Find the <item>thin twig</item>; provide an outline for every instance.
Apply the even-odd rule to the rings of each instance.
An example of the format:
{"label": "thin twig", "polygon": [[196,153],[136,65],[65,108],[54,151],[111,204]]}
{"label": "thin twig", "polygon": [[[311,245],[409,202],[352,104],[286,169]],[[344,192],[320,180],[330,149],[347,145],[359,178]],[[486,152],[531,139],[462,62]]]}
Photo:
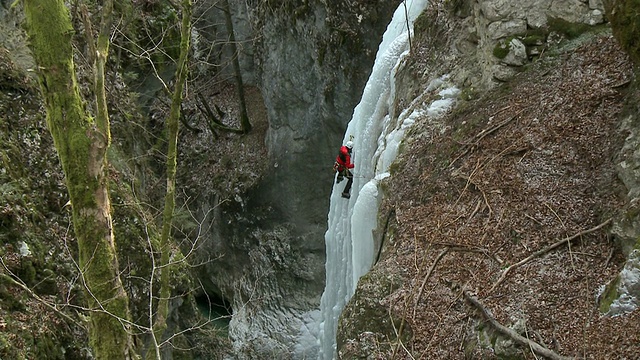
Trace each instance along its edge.
{"label": "thin twig", "polygon": [[488,129],[483,130],[473,137],[476,139],[466,143],[465,150],[451,162],[450,166],[453,166],[454,163],[461,158],[471,151],[472,151],[478,146],[479,142],[487,136],[498,130],[508,124],[512,121],[518,117],[518,115],[528,108],[527,107],[520,110],[510,117],[498,124]]}
{"label": "thin twig", "polygon": [[480,161],[479,158],[474,169],[468,177],[463,176],[465,175],[460,174],[459,176],[464,179],[467,180],[464,188],[457,199],[454,204],[454,207],[458,203],[466,191],[469,186],[469,184],[473,184],[475,187],[475,183],[472,182],[472,179],[475,174],[480,167]]}
{"label": "thin twig", "polygon": [[606,259],[604,267],[606,268],[610,262],[613,256],[614,250],[614,248],[611,248],[608,255],[607,259]]}
{"label": "thin twig", "polygon": [[538,224],[540,225],[544,225],[541,222],[530,215],[529,215],[525,213],[524,216],[532,220]]}
{"label": "thin twig", "polygon": [[489,220],[490,219],[493,212],[488,200],[488,199],[485,192],[481,189],[479,188],[483,196],[485,203],[487,206],[489,210],[489,214],[487,219]]}
{"label": "thin twig", "polygon": [[480,208],[481,203],[482,205],[482,200],[478,200],[477,204],[475,208],[472,212],[467,221],[467,224],[472,219],[479,210]]}
{"label": "thin twig", "polygon": [[[457,293],[455,297],[449,304],[443,314],[449,313],[450,309],[457,303],[458,303],[459,298],[463,295],[462,291],[457,291]],[[422,353],[421,356],[425,354],[430,348],[435,338],[438,333],[437,331],[434,331],[430,339]],[[438,315],[439,319],[437,326],[434,328],[439,329],[444,320],[444,316],[441,317],[439,316]]]}
{"label": "thin twig", "polygon": [[395,359],[395,357],[398,352],[398,348],[401,347],[407,354],[411,359],[415,360],[410,351],[407,349],[402,340],[402,334],[404,329],[406,318],[406,311],[407,307],[408,297],[406,297],[404,306],[405,312],[404,316],[403,316],[398,330],[395,325],[395,322],[392,315],[392,306],[389,307],[389,317],[396,336],[398,343],[394,349],[392,359]]}
{"label": "thin twig", "polygon": [[479,246],[475,246],[469,245],[459,244],[444,242],[434,242],[430,244],[433,245],[449,247],[448,248],[449,251],[467,252],[479,253],[483,254],[490,259],[502,264],[502,261],[499,259],[487,249]]}
{"label": "thin twig", "polygon": [[[539,360],[533,349],[531,345],[531,342],[528,343],[531,352],[535,359],[538,360]],[[528,329],[527,331],[527,326],[526,321],[524,327],[526,339],[529,340]]]}
{"label": "thin twig", "polygon": [[71,323],[84,328],[84,326],[77,320],[66,314],[57,308],[57,306],[45,300],[38,295],[32,290],[15,274],[11,272],[0,256],[0,262],[5,271],[10,275],[4,275],[3,277],[11,283],[19,287],[25,291],[33,298],[45,306],[50,309],[63,318]]}
{"label": "thin twig", "polygon": [[[563,228],[566,230],[566,226],[563,220],[562,219],[554,209],[547,203],[543,204],[551,211],[560,222]],[[568,247],[572,268],[575,272],[575,265],[573,259],[572,251],[571,247],[571,243],[568,243]]]}
{"label": "thin twig", "polygon": [[418,246],[416,233],[414,231],[414,266],[417,272],[419,272],[419,268],[417,262],[417,260]]}
{"label": "thin twig", "polygon": [[508,109],[512,107],[513,106],[510,105],[506,106],[498,110],[491,115],[492,117],[495,116],[503,111]]}

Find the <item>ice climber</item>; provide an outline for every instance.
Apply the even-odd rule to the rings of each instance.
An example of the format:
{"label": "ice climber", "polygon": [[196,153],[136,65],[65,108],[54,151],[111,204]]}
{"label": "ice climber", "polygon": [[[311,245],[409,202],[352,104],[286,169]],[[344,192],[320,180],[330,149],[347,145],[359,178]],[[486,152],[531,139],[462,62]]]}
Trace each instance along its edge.
{"label": "ice climber", "polygon": [[339,183],[346,177],[348,181],[342,193],[342,198],[350,198],[350,190],[352,186],[353,182],[353,175],[350,169],[354,168],[354,164],[351,161],[351,155],[353,147],[353,141],[347,141],[345,145],[341,146],[339,153],[337,157],[334,166],[334,170],[338,173],[337,176],[336,183]]}

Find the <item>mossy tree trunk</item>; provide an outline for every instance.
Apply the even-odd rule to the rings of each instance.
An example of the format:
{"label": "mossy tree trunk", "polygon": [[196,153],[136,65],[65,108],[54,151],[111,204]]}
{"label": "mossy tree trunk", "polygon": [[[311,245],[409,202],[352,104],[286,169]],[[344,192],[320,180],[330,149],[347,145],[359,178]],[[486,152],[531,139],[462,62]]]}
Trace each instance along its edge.
{"label": "mossy tree trunk", "polygon": [[166,187],[165,202],[163,212],[163,223],[160,244],[161,259],[158,268],[160,272],[160,289],[155,321],[153,327],[153,337],[155,348],[156,359],[161,360],[159,341],[167,327],[168,303],[171,295],[170,278],[171,269],[170,256],[172,249],[171,232],[175,207],[176,172],[177,162],[177,146],[180,118],[180,112],[183,99],[183,91],[187,76],[187,59],[190,48],[191,18],[192,5],[191,0],[182,0],[181,5],[182,11],[180,53],[175,75],[176,79],[169,116],[166,122],[168,146],[166,166]]}
{"label": "mossy tree trunk", "polygon": [[244,86],[239,61],[239,53],[237,47],[235,38],[230,6],[228,0],[223,0],[224,11],[225,15],[225,23],[229,38],[228,42],[232,49],[232,60],[235,76],[237,93],[240,110],[241,132],[245,134],[251,130],[252,126],[249,120],[244,93]]}
{"label": "mossy tree trunk", "polygon": [[[120,279],[115,249],[108,184],[106,152],[110,142],[109,122],[103,88],[104,70],[108,47],[108,34],[98,40],[96,60],[96,89],[98,114],[95,119],[89,114],[79,92],[73,59],[72,37],[74,33],[68,11],[62,0],[24,0],[27,33],[28,32],[34,57],[39,68],[39,79],[47,114],[47,123],[60,159],[72,205],[73,222],[79,250],[79,262],[92,311],[90,315],[90,341],[96,359],[131,359],[135,357],[129,323],[128,299]],[[108,0],[103,4],[103,14],[109,17],[112,2]]]}

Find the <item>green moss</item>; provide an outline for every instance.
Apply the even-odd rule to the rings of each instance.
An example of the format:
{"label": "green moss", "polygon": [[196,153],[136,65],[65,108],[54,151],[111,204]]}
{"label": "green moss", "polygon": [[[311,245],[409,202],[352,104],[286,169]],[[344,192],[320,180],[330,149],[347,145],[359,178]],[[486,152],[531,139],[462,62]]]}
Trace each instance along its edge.
{"label": "green moss", "polygon": [[431,26],[432,22],[428,15],[427,15],[425,11],[418,16],[414,22],[414,30],[415,34],[420,34],[425,33],[430,26]]}
{"label": "green moss", "polygon": [[636,207],[637,206],[633,206],[629,208],[624,215],[625,220],[630,221],[632,221],[636,219],[640,214],[640,206]]}
{"label": "green moss", "polygon": [[607,16],[611,23],[615,37],[621,45],[629,54],[636,65],[640,64],[640,41],[637,40],[640,38],[640,0],[611,0],[606,2],[606,8]]}
{"label": "green moss", "polygon": [[229,155],[224,155],[221,160],[222,165],[227,169],[232,169],[235,165],[235,159],[231,158],[233,157]]}
{"label": "green moss", "polygon": [[414,23],[415,43],[420,43],[427,42],[431,48],[438,49],[446,44],[448,30],[447,17],[451,15],[440,11],[439,6],[431,3],[417,18]]}
{"label": "green moss", "polygon": [[[377,350],[382,353],[386,350],[392,349],[398,340],[405,344],[414,336],[408,323],[399,314],[391,313],[387,307],[380,305],[379,299],[381,294],[388,294],[400,286],[401,278],[387,273],[383,274],[375,271],[371,271],[360,278],[358,288],[340,316],[338,327],[338,349],[348,342],[358,339],[363,332],[370,332],[375,333],[381,347]],[[366,349],[366,344],[361,344],[362,349]]]}
{"label": "green moss", "polygon": [[541,31],[536,31],[528,34],[521,39],[524,45],[528,46],[532,46],[541,45],[545,42],[546,38],[546,33],[542,33]]}
{"label": "green moss", "polygon": [[477,98],[478,94],[477,90],[473,87],[466,87],[462,89],[460,96],[461,99],[466,101],[470,101]]}
{"label": "green moss", "polygon": [[33,352],[34,358],[41,359],[58,360],[65,360],[64,349],[58,345],[56,345],[57,340],[52,337],[44,336],[40,336],[33,340],[35,340]]}
{"label": "green moss", "polygon": [[404,166],[404,164],[400,162],[396,161],[395,161],[390,165],[389,170],[389,172],[392,176],[401,172]]}
{"label": "green moss", "polygon": [[504,59],[508,54],[510,50],[509,47],[508,42],[504,41],[499,41],[496,45],[493,50],[493,54],[496,58],[500,59]]}
{"label": "green moss", "polygon": [[0,358],[5,359],[14,359],[18,360],[25,359],[24,354],[21,354],[16,348],[6,337],[4,333],[0,333]]}
{"label": "green moss", "polygon": [[[113,42],[118,47],[127,51],[117,51],[118,63],[127,69],[142,73],[151,71],[150,58],[158,72],[163,73],[166,69],[171,69],[179,55],[180,34],[179,28],[174,25],[179,21],[176,10],[172,7],[170,2],[164,1],[146,1],[133,7],[129,2],[121,2],[115,1],[114,8],[117,17],[122,17],[121,29],[125,35],[114,37]],[[153,49],[147,52],[145,56],[140,56],[141,49]]]}
{"label": "green moss", "polygon": [[184,234],[188,234],[198,229],[198,223],[194,219],[192,212],[188,209],[180,207],[175,209],[173,216],[173,220],[174,226],[180,229],[180,233]]}
{"label": "green moss", "polygon": [[582,23],[576,23],[570,22],[560,18],[552,18],[552,17],[548,19],[548,26],[550,31],[554,31],[560,33],[564,35],[569,39],[574,39],[593,28],[590,25]]}
{"label": "green moss", "polygon": [[620,282],[620,278],[621,277],[617,276],[614,281],[610,282],[605,288],[600,298],[599,303],[599,309],[601,313],[607,313],[609,310],[611,305],[619,296],[617,289]]}
{"label": "green moss", "polygon": [[36,279],[36,270],[34,266],[32,261],[28,258],[23,258],[20,263],[18,274],[17,274],[20,278],[23,281],[29,286],[34,286]]}
{"label": "green moss", "polygon": [[[465,119],[456,127],[452,136],[455,141],[460,142],[464,142],[468,140],[474,133],[480,125],[484,123],[484,119],[480,115],[466,114],[466,116],[463,115]],[[457,143],[453,145],[457,147]],[[454,153],[457,149],[453,149]],[[451,154],[445,154],[448,156]]]}
{"label": "green moss", "polygon": [[108,126],[104,128],[88,115],[78,87],[73,60],[72,36],[73,30],[68,10],[61,1],[43,3],[33,0],[23,2],[33,54],[40,69],[39,78],[47,112],[47,122],[65,174],[67,186],[72,204],[74,232],[78,240],[78,250],[79,266],[84,269],[84,279],[93,296],[89,298],[89,307],[103,306],[107,312],[95,312],[91,313],[90,339],[97,358],[119,358],[131,349],[131,335],[114,315],[128,320],[128,300],[120,281],[111,234],[111,225],[106,174],[102,169],[106,163],[105,152],[109,140]]}
{"label": "green moss", "polygon": [[471,5],[470,1],[464,0],[445,0],[444,5],[446,10],[450,13],[461,17],[465,17],[469,15],[471,9]]}
{"label": "green moss", "polygon": [[478,345],[484,348],[494,348],[497,340],[497,336],[491,327],[486,326],[485,322],[479,322],[475,328],[477,335],[478,333],[477,340],[478,340],[477,345]]}

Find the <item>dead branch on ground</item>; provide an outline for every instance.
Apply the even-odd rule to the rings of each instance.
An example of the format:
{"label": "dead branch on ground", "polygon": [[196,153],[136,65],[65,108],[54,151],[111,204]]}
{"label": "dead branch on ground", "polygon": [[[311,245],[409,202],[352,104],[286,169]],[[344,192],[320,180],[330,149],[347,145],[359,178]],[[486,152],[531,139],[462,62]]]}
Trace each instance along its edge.
{"label": "dead branch on ground", "polygon": [[391,359],[395,359],[397,354],[399,353],[399,348],[401,347],[411,359],[415,360],[411,353],[407,348],[403,342],[402,339],[403,332],[405,328],[406,315],[408,306],[407,305],[409,300],[409,296],[405,297],[404,312],[399,327],[400,328],[396,327],[395,322],[392,315],[392,307],[390,304],[388,313],[396,338],[397,343],[393,351]]}
{"label": "dead branch on ground", "polygon": [[492,287],[489,291],[489,293],[493,292],[498,285],[505,279],[507,274],[514,268],[522,265],[528,262],[533,259],[538,257],[550,251],[583,235],[596,231],[600,229],[612,221],[612,219],[609,219],[595,227],[580,232],[576,234],[558,241],[549,246],[539,250],[533,253],[524,259],[518,262],[507,267],[498,280]]}
{"label": "dead branch on ground", "polygon": [[509,337],[516,342],[524,346],[528,346],[535,353],[549,359],[556,360],[565,360],[574,359],[571,357],[567,357],[560,355],[549,349],[537,343],[522,336],[513,330],[499,323],[481,303],[473,296],[469,294],[468,290],[464,290],[463,293],[466,299],[479,310],[480,310],[483,316],[493,327],[495,329],[504,335]]}
{"label": "dead branch on ground", "polygon": [[[449,251],[468,252],[479,253],[484,255],[490,259],[497,262],[497,263],[502,264],[503,262],[502,260],[497,258],[494,253],[491,253],[488,249],[478,246],[459,244],[452,243],[446,242],[432,242],[431,245],[436,246],[444,246],[448,247]],[[483,237],[483,240],[486,235],[486,233]]]}
{"label": "dead branch on ground", "polygon": [[[215,114],[202,94],[198,93],[197,95],[202,105],[196,104],[196,105],[201,112],[206,118],[208,120],[207,123],[212,133],[216,133],[214,129],[218,129],[224,131],[241,134],[243,133],[243,129],[237,129],[223,124],[221,119]],[[216,109],[221,118],[225,114],[216,106]]]}
{"label": "dead branch on ground", "polygon": [[557,360],[568,360],[574,358],[560,355],[551,350],[550,350],[534,341],[528,339],[509,328],[499,323],[480,302],[480,301],[470,294],[468,290],[463,290],[464,297],[476,308],[481,312],[483,317],[500,333],[509,337],[514,341],[521,345],[527,346],[537,354],[543,356],[548,359]]}

